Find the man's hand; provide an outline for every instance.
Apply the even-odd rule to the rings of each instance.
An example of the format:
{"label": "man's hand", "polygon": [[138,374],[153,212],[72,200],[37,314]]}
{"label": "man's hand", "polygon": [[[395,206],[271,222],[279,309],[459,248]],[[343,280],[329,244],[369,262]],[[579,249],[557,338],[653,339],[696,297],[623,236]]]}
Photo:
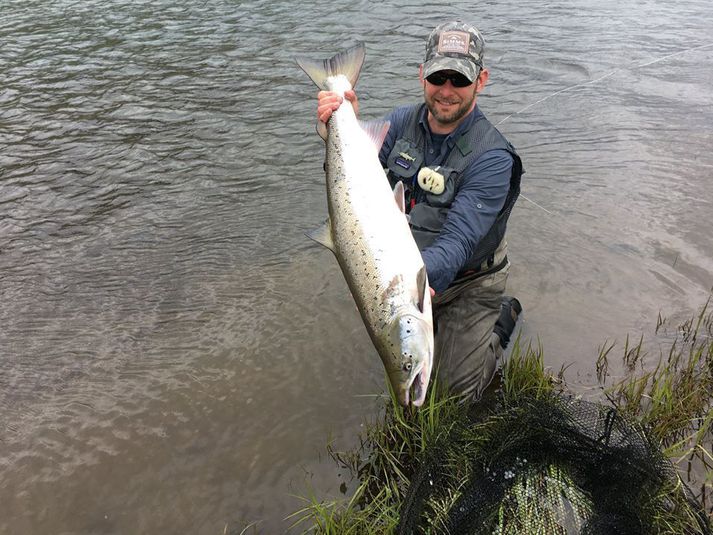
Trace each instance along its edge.
{"label": "man's hand", "polygon": [[[320,91],[317,96],[318,100],[317,114],[318,120],[326,124],[332,114],[343,103],[343,98],[335,92],[327,91]],[[358,100],[354,90],[348,90],[344,96],[352,105],[356,114],[358,115]]]}
{"label": "man's hand", "polygon": [[430,287],[429,288],[429,289],[431,297],[434,297],[436,293],[434,289]]}

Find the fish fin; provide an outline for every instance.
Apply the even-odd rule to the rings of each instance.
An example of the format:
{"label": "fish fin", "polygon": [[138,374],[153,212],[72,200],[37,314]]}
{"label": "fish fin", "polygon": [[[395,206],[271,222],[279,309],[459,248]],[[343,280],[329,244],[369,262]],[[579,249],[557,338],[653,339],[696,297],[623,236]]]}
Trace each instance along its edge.
{"label": "fish fin", "polygon": [[406,207],[405,202],[405,192],[403,182],[399,180],[393,190],[395,200],[398,207],[401,212],[405,214]]}
{"label": "fish fin", "polygon": [[390,121],[359,121],[360,126],[374,144],[378,153],[382,146],[390,127]]}
{"label": "fish fin", "polygon": [[363,42],[359,42],[353,47],[338,53],[329,59],[319,60],[313,60],[305,58],[296,58],[297,63],[320,89],[324,90],[328,89],[326,85],[327,78],[341,74],[345,76],[349,81],[352,87],[355,87],[365,58],[365,46]]}
{"label": "fish fin", "polygon": [[425,265],[421,267],[421,268],[417,274],[418,305],[418,307],[421,313],[424,313],[426,297],[430,294],[427,273]]}
{"label": "fish fin", "polygon": [[325,141],[327,141],[328,137],[328,130],[326,124],[324,122],[317,120],[316,130],[320,137]]}
{"label": "fish fin", "polygon": [[322,225],[311,231],[306,233],[306,236],[336,253],[331,231],[331,220],[328,218]]}

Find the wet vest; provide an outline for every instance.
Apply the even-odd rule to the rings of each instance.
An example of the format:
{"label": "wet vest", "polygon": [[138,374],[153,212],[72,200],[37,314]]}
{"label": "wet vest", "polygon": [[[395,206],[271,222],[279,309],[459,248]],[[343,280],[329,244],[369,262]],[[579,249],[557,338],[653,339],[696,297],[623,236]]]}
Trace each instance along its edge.
{"label": "wet vest", "polygon": [[487,267],[491,267],[493,254],[505,235],[507,221],[520,191],[520,182],[523,171],[521,160],[514,148],[490,122],[482,115],[476,119],[472,126],[457,139],[454,146],[438,170],[445,177],[445,187],[439,195],[418,188],[414,181],[424,163],[425,138],[418,121],[425,104],[412,106],[402,137],[396,141],[387,159],[388,176],[392,186],[402,179],[411,190],[411,197],[417,202],[409,211],[411,230],[420,251],[432,244],[440,233],[454,199],[458,192],[464,170],[488,150],[501,149],[508,151],[514,157],[509,190],[504,205],[490,229],[480,241],[471,257],[462,269],[461,273],[474,270],[480,271],[485,262]]}

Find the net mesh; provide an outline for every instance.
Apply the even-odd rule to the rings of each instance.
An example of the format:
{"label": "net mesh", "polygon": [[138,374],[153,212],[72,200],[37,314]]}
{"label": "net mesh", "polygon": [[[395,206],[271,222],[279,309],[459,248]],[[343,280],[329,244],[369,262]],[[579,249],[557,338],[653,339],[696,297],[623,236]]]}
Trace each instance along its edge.
{"label": "net mesh", "polygon": [[544,399],[526,399],[505,406],[499,400],[450,432],[427,450],[412,478],[401,508],[398,534],[428,533],[514,535],[531,534],[556,535],[711,534],[707,517],[660,448],[639,425],[625,418],[613,408],[554,394]]}

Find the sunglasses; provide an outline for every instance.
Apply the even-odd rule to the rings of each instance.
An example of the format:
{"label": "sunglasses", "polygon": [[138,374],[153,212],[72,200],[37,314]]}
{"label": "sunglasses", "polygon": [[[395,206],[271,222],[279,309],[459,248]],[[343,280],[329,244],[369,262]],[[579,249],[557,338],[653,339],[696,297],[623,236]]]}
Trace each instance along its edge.
{"label": "sunglasses", "polygon": [[460,88],[470,86],[473,82],[467,79],[467,77],[460,73],[456,72],[452,72],[438,71],[425,78],[431,85],[441,86],[445,84],[447,80],[450,80],[453,86]]}

